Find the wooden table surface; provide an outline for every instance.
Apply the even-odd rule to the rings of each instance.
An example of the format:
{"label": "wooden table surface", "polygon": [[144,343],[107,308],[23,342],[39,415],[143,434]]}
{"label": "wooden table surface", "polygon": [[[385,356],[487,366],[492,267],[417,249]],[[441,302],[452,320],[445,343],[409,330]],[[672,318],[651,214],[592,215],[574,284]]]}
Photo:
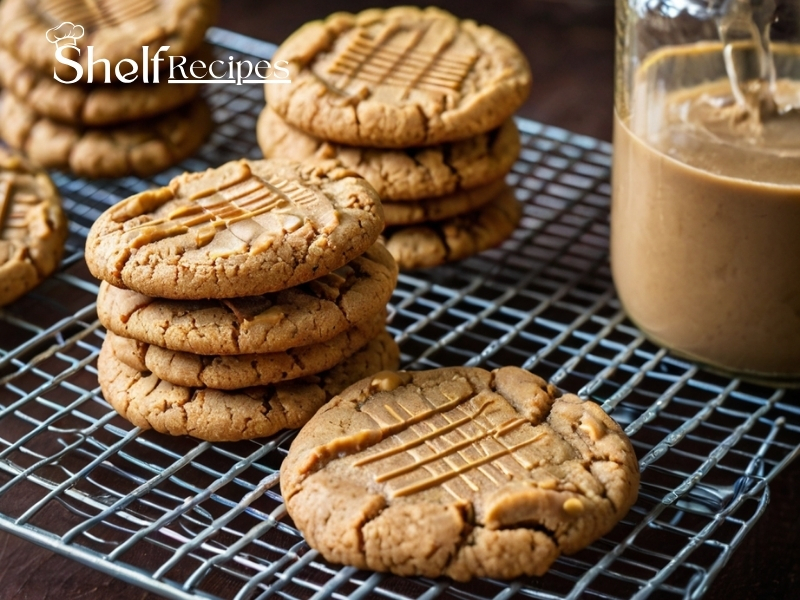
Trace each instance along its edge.
{"label": "wooden table surface", "polygon": [[[534,76],[532,97],[520,111],[522,116],[606,140],[611,140],[613,94],[614,11],[612,0],[447,0],[437,4],[452,12],[495,26],[515,39],[529,59]],[[766,512],[713,584],[705,597],[710,600],[799,598],[800,591],[800,463],[796,462],[775,480],[771,487],[772,501]],[[62,600],[114,598],[121,600],[155,598],[159,597],[8,535],[0,533],[0,600],[11,599]],[[366,0],[291,0],[281,1],[245,0],[224,0],[219,25],[250,36],[271,41],[280,41],[305,21],[324,16],[333,10],[356,10],[390,4]]]}

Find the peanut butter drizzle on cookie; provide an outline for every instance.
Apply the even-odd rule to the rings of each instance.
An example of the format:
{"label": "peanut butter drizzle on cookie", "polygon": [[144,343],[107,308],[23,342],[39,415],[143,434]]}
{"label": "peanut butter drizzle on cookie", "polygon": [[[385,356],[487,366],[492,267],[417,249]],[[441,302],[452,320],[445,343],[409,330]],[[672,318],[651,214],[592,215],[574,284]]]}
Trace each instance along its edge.
{"label": "peanut butter drizzle on cookie", "polygon": [[[153,242],[187,233],[194,229],[196,246],[200,248],[209,244],[220,230],[227,229],[248,245],[251,254],[258,254],[267,250],[285,233],[296,231],[308,220],[319,232],[330,233],[339,225],[339,216],[329,200],[321,192],[273,175],[266,179],[254,175],[246,163],[236,163],[237,170],[226,174],[222,185],[194,190],[192,185],[188,186],[191,193],[185,203],[176,205],[164,216],[129,228],[127,239],[130,247],[136,249]],[[273,219],[265,225],[255,221],[256,217],[268,215]],[[216,249],[215,253],[224,257],[226,249]]]}
{"label": "peanut butter drizzle on cookie", "polygon": [[476,412],[452,423],[440,429],[432,431],[414,440],[399,445],[366,457],[355,462],[353,466],[362,466],[404,452],[420,445],[434,438],[445,434],[453,430],[474,419],[493,403],[491,400],[484,403],[478,408]]}
{"label": "peanut butter drizzle on cookie", "polygon": [[[491,482],[492,487],[499,487],[512,473],[501,464],[497,463],[498,459],[509,456],[527,471],[536,466],[523,458],[514,454],[517,450],[536,442],[544,436],[544,432],[534,432],[532,436],[515,444],[508,445],[501,438],[529,422],[523,417],[511,418],[488,429],[480,425],[477,418],[496,401],[492,398],[487,398],[474,411],[443,426],[436,426],[428,417],[418,421],[426,424],[431,431],[413,440],[388,449],[355,462],[353,466],[362,466],[405,453],[424,444],[430,447],[433,453],[425,457],[416,459],[412,463],[383,472],[379,471],[374,475],[374,482],[384,483],[423,469],[439,460],[448,467],[446,471],[389,491],[390,497],[399,497],[421,492],[458,477],[475,493],[486,487],[477,484],[466,476],[469,471],[478,470]],[[464,439],[443,449],[436,449],[430,443],[436,439],[442,439],[447,433],[458,431]],[[483,467],[492,463],[504,477],[496,478]],[[491,441],[500,447],[496,450],[487,450],[482,444]],[[481,458],[471,459],[463,452],[469,449],[475,451]],[[469,424],[479,431],[473,435],[461,428]],[[461,465],[454,464],[452,460],[457,455],[465,462]],[[464,499],[450,488],[445,489],[456,498]],[[388,406],[384,406],[389,414],[397,414]],[[447,410],[440,414],[448,421]],[[398,409],[409,410],[398,403]],[[459,405],[467,400],[463,397]]]}
{"label": "peanut butter drizzle on cookie", "polygon": [[394,424],[387,424],[379,430],[360,431],[355,434],[337,439],[315,448],[309,459],[307,470],[312,471],[317,464],[348,454],[361,451],[379,442],[387,437],[398,434],[415,424],[423,421],[435,415],[440,414],[457,407],[465,400],[459,397],[449,402],[404,420]]}
{"label": "peanut butter drizzle on cookie", "polygon": [[[435,402],[424,395],[409,397],[413,405],[419,401],[431,407],[425,410],[407,406],[401,401],[376,403],[367,413],[381,425],[379,430],[361,431],[354,435],[337,439],[315,449],[310,461],[310,468],[320,462],[360,452],[389,438],[400,434],[419,424],[430,429],[412,439],[355,460],[351,466],[358,468],[369,467],[374,483],[389,484],[385,493],[391,498],[413,495],[440,485],[457,500],[466,499],[445,483],[457,477],[474,493],[485,492],[500,488],[513,478],[515,468],[530,471],[537,466],[537,458],[521,456],[518,451],[543,439],[548,433],[535,428],[535,423],[522,416],[510,417],[497,424],[488,423],[482,418],[499,400],[495,393],[486,391],[475,395],[465,387],[455,385],[450,388],[441,388],[437,390],[447,401],[437,406],[431,406]],[[401,374],[377,374],[369,386],[375,393],[392,392],[402,384]],[[412,462],[397,466],[390,463],[376,464],[404,454],[411,458]],[[417,457],[409,452],[422,447],[429,449],[429,454]],[[470,472],[482,475],[485,481],[478,483],[469,477]],[[457,433],[463,439],[454,441],[444,438],[450,433]],[[414,474],[426,472],[427,476],[413,481]],[[467,402],[474,403],[467,413],[462,409]],[[504,465],[500,460],[509,457],[514,463]],[[524,425],[532,426],[519,432]]]}
{"label": "peanut butter drizzle on cookie", "polygon": [[[416,470],[422,466],[437,460],[474,444],[489,437],[500,437],[510,423],[515,427],[520,424],[520,419],[514,419],[489,430],[468,438],[449,447],[446,451],[433,454],[408,465],[375,476],[376,482],[383,482]],[[382,458],[401,453],[426,441],[443,435],[474,419],[478,414],[472,414],[467,417],[440,429],[436,430],[410,443],[401,445],[384,452]],[[359,466],[372,460],[356,462],[354,466]],[[467,467],[472,468],[473,463],[467,462]]]}
{"label": "peanut butter drizzle on cookie", "polygon": [[[539,434],[539,435],[509,447],[503,447],[502,449],[473,462],[466,461],[466,464],[455,468],[450,472],[445,473],[414,483],[393,491],[391,497],[399,497],[414,494],[431,488],[457,476],[459,476],[480,466],[491,463],[505,456],[514,456],[514,452],[537,441],[545,434]],[[464,445],[466,447],[487,436],[481,436],[474,440],[470,440],[470,444]],[[478,492],[480,488],[476,486],[472,489]],[[441,454],[435,458],[441,458]]]}

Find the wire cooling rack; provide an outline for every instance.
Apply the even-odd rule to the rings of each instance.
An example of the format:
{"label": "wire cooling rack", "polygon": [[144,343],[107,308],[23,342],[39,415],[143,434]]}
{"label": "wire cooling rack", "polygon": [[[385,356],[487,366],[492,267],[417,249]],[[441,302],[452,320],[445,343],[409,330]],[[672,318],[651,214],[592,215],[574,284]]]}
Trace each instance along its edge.
{"label": "wire cooling rack", "polygon": [[[649,343],[625,317],[614,293],[607,264],[610,144],[521,119],[524,149],[509,178],[525,208],[521,226],[502,247],[448,267],[401,276],[391,303],[396,311],[390,329],[401,346],[403,366],[414,369],[458,365],[516,365],[536,371],[561,387],[596,401],[627,429],[640,459],[642,482],[638,503],[611,533],[574,556],[560,558],[545,576],[508,582],[481,580],[464,586],[444,579],[402,578],[329,564],[308,547],[287,516],[279,494],[278,469],[294,433],[287,432],[268,439],[229,444],[211,444],[138,430],[116,415],[99,395],[95,362],[104,335],[95,314],[96,285],[83,263],[82,245],[92,221],[109,205],[154,183],[162,184],[183,169],[198,170],[242,156],[259,157],[253,131],[264,100],[260,86],[215,85],[208,90],[217,126],[212,138],[195,157],[149,181],[132,178],[94,183],[55,173],[71,221],[67,255],[60,271],[23,299],[0,311],[0,528],[107,573],[170,598],[352,598],[427,599],[442,595],[470,600],[481,598],[590,598],[699,597],[767,506],[770,480],[797,455],[800,444],[800,393],[760,387],[712,374]],[[220,56],[268,57],[275,47],[218,29],[209,34]]]}

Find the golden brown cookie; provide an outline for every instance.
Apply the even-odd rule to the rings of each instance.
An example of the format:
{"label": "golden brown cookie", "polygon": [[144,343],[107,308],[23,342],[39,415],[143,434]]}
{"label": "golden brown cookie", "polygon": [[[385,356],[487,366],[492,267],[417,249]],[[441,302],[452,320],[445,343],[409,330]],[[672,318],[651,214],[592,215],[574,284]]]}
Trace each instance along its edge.
{"label": "golden brown cookie", "polygon": [[319,140],[288,124],[266,106],[260,115],[257,127],[257,135],[260,148],[266,157],[281,157],[297,160],[312,158],[335,158],[364,177],[373,185],[383,201],[422,200],[451,194],[485,185],[500,179],[511,169],[520,152],[520,136],[513,119],[509,119],[498,128],[487,133],[482,133],[464,140],[438,146],[410,148],[395,150],[347,146]]}
{"label": "golden brown cookie", "polygon": [[255,297],[219,300],[178,301],[150,297],[101,283],[97,305],[98,317],[104,326],[118,335],[173,350],[206,355],[273,353],[301,346],[324,343],[339,333],[356,325],[380,311],[390,299],[397,280],[397,265],[385,247],[378,243],[343,267],[313,281],[278,292]]}
{"label": "golden brown cookie", "polygon": [[330,561],[400,575],[447,576],[464,581],[478,576],[508,579],[522,575],[541,576],[561,553],[573,554],[607,532],[624,516],[638,496],[639,474],[635,452],[622,430],[598,405],[569,394],[561,395],[541,378],[513,366],[489,372],[482,369],[457,367],[418,372],[381,373],[351,386],[322,408],[300,431],[281,467],[281,489],[289,514],[310,545]]}
{"label": "golden brown cookie", "polygon": [[[160,58],[189,55],[199,47],[209,26],[214,25],[219,7],[219,0],[106,0],[99,2],[92,0],[4,0],[0,5],[0,46],[11,52],[23,63],[52,76],[55,72],[63,81],[72,81],[76,76],[76,69],[56,61],[56,49],[62,47],[63,58],[80,63],[84,81],[88,79],[89,45],[93,46],[93,60],[108,59],[110,79],[116,80],[115,67],[123,58],[136,64],[140,81],[144,74],[143,47],[147,47],[147,67],[150,74],[154,71],[152,58],[161,46],[169,46],[168,50],[161,53]],[[98,62],[91,71],[96,83],[105,79],[105,65]],[[133,66],[129,63],[124,63],[121,69],[123,74],[129,73]]]}
{"label": "golden brown cookie", "polygon": [[54,80],[51,74],[42,73],[20,62],[8,52],[0,48],[0,85],[15,96],[21,103],[40,115],[59,122],[80,126],[98,127],[149,118],[186,104],[198,95],[202,85],[170,85],[164,77],[159,83],[105,84],[94,85],[78,84],[65,85]]}
{"label": "golden brown cookie", "polygon": [[355,354],[330,370],[318,375],[273,385],[228,391],[178,386],[160,380],[156,375],[131,368],[117,358],[109,341],[104,342],[98,360],[98,377],[103,395],[118,413],[136,426],[172,435],[188,435],[208,441],[234,441],[269,436],[283,429],[300,427],[330,398],[352,383],[381,370],[398,368],[399,349],[389,334],[384,331]]}
{"label": "golden brown cookie", "polygon": [[422,223],[428,221],[440,221],[476,210],[495,198],[506,189],[506,181],[502,178],[480,187],[466,190],[460,190],[450,195],[417,201],[395,202],[382,202],[386,226],[407,225]]}
{"label": "golden brown cookie", "polygon": [[0,147],[0,306],[10,303],[34,287],[58,267],[68,232],[67,221],[62,209],[60,196],[46,172],[28,162],[24,158]]}
{"label": "golden brown cookie", "polygon": [[208,356],[175,351],[117,336],[111,332],[107,334],[110,339],[116,355],[125,364],[143,371],[150,371],[161,379],[172,384],[190,387],[206,387],[223,390],[233,390],[248,387],[273,384],[315,374],[332,368],[363,347],[385,329],[386,309],[382,310],[323,343],[293,348],[283,352],[239,355]]}
{"label": "golden brown cookie", "polygon": [[265,89],[268,105],[290,124],[318,138],[356,146],[396,148],[430,145],[464,139],[499,127],[523,103],[529,92],[531,77],[527,61],[513,41],[490,27],[459,19],[437,8],[396,7],[387,10],[373,9],[356,14],[336,13],[324,20],[307,23],[285,41],[274,55],[274,62],[287,61],[291,85],[266,85]]}
{"label": "golden brown cookie", "polygon": [[376,240],[384,224],[380,200],[372,187],[362,178],[335,161],[300,163],[278,160],[241,160],[199,173],[186,173],[173,179],[167,187],[145,191],[120,202],[103,213],[92,226],[86,244],[86,261],[93,275],[118,287],[125,287],[150,296],[174,299],[229,298],[258,295],[286,289],[325,275],[365,252]]}
{"label": "golden brown cookie", "polygon": [[498,196],[474,211],[441,221],[409,226],[388,227],[384,233],[386,246],[397,262],[401,270],[432,267],[449,262],[463,259],[498,245],[512,234],[519,222],[522,214],[522,204],[516,200],[513,189],[507,187]]}
{"label": "golden brown cookie", "polygon": [[160,172],[189,156],[202,145],[212,128],[211,112],[203,99],[197,99],[187,105],[145,121],[108,128],[84,128],[58,123],[37,114],[15,97],[6,92],[0,101],[0,137],[11,146],[22,151],[33,160],[46,168],[67,169],[80,176],[92,178],[107,177],[112,178],[130,175],[147,176]]}

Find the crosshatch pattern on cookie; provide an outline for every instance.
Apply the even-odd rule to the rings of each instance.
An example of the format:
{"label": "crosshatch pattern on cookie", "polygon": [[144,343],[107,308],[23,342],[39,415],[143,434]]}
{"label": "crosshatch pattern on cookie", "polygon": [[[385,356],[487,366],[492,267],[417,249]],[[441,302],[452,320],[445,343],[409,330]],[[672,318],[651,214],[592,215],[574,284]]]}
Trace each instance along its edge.
{"label": "crosshatch pattern on cookie", "polygon": [[[496,490],[506,483],[513,474],[524,475],[536,466],[531,460],[519,454],[519,450],[540,440],[546,434],[531,427],[521,427],[530,421],[522,417],[514,417],[493,425],[483,413],[498,401],[491,398],[466,403],[469,398],[458,398],[437,406],[420,394],[424,409],[419,411],[420,406],[409,407],[399,402],[393,402],[366,406],[362,409],[380,424],[384,435],[398,436],[406,432],[413,434],[412,438],[404,436],[400,443],[354,461],[354,466],[365,467],[371,471],[376,482],[385,483],[389,497],[400,497],[414,494],[440,485],[458,501],[465,501],[474,493]],[[386,459],[396,459],[406,454],[405,465],[386,465]]]}
{"label": "crosshatch pattern on cookie", "polygon": [[26,216],[28,211],[40,201],[33,194],[16,194],[13,198],[12,203],[12,190],[13,186],[12,182],[5,178],[0,183],[0,232],[3,238],[10,239],[18,237],[22,237],[27,229],[27,221]]}
{"label": "crosshatch pattern on cookie", "polygon": [[35,7],[55,25],[68,21],[84,27],[87,31],[91,31],[103,28],[121,25],[130,20],[156,9],[159,4],[158,0],[41,0],[35,3]]}
{"label": "crosshatch pattern on cookie", "polygon": [[[513,459],[523,470],[528,471],[536,466],[516,451],[541,439],[546,434],[527,428],[523,433],[523,439],[507,443],[505,436],[529,421],[521,417],[512,418],[496,425],[481,421],[481,415],[494,401],[488,398],[476,408],[466,410],[456,402],[431,409],[418,415],[401,404],[385,404],[382,408],[399,422],[389,426],[395,434],[405,430],[415,429],[416,438],[356,461],[354,466],[363,466],[376,463],[375,482],[386,483],[392,497],[405,496],[440,485],[458,501],[466,501],[466,497],[460,495],[448,481],[457,477],[474,492],[498,489],[507,482],[515,467],[499,459],[506,457]],[[380,463],[386,459],[415,450],[424,452],[416,456],[412,455],[412,463],[386,470]],[[448,434],[461,437],[458,441],[445,438]],[[375,419],[378,414],[368,411]],[[408,417],[400,416],[402,410]]]}
{"label": "crosshatch pattern on cookie", "polygon": [[[248,221],[248,227],[232,231],[234,235],[248,243],[252,254],[257,254],[266,250],[285,232],[295,231],[309,219],[318,231],[331,232],[338,224],[338,215],[329,200],[321,193],[275,175],[271,175],[265,179],[254,175],[244,164],[240,176],[217,189],[212,189],[194,194],[190,203],[177,207],[164,217],[129,228],[128,243],[131,248],[138,248],[146,244],[194,231],[198,247],[203,247],[213,240],[218,230],[234,227],[237,223]],[[253,222],[254,218],[268,214],[275,218],[274,228]],[[323,215],[319,220],[311,215]]]}
{"label": "crosshatch pattern on cookie", "polygon": [[387,26],[373,37],[363,29],[356,30],[348,44],[334,60],[328,70],[330,74],[343,76],[338,85],[343,88],[355,80],[377,86],[384,85],[398,87],[403,90],[402,98],[406,97],[414,90],[424,90],[438,93],[457,94],[478,57],[477,53],[467,53],[448,46],[440,49],[424,49],[422,43],[431,29],[431,24],[410,30]]}
{"label": "crosshatch pattern on cookie", "polygon": [[14,185],[13,176],[4,172],[0,177],[0,238],[6,240],[21,240],[28,236],[28,212],[42,201],[35,194],[19,189],[19,185]]}

